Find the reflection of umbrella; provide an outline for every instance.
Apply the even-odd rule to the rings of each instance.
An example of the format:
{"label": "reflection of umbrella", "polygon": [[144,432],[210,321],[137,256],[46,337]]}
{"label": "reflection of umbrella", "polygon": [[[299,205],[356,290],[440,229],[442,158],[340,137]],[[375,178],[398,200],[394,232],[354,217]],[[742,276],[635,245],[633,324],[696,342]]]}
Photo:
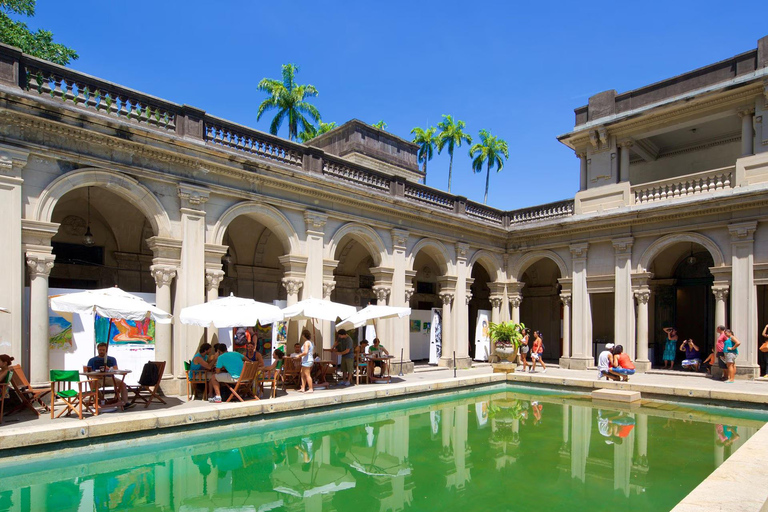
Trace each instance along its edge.
{"label": "reflection of umbrella", "polygon": [[356,487],[356,483],[353,477],[346,469],[328,465],[318,464],[312,464],[308,472],[303,469],[301,464],[296,464],[289,466],[283,466],[275,469],[272,475],[274,491],[302,498],[307,498],[319,494],[326,494]]}
{"label": "reflection of umbrella", "polygon": [[397,307],[381,305],[368,305],[368,306],[346,318],[336,326],[336,330],[343,329],[349,329],[361,327],[365,325],[375,325],[375,320],[379,319],[398,318],[402,318],[411,314],[411,309],[407,307]]}
{"label": "reflection of umbrella", "polygon": [[341,461],[361,473],[372,476],[392,477],[410,475],[411,469],[405,462],[401,462],[400,459],[392,455],[378,450],[374,447],[365,447],[353,446],[341,460]]}
{"label": "reflection of umbrella", "polygon": [[355,313],[356,307],[319,299],[309,298],[296,303],[283,309],[282,311],[286,319],[295,320],[312,320],[316,319],[321,320],[334,321],[338,318],[346,318]]}
{"label": "reflection of umbrella", "polygon": [[239,510],[264,512],[279,509],[285,505],[279,494],[272,492],[246,491],[234,491],[223,494],[203,495],[183,500],[178,510],[181,512],[221,512]]}
{"label": "reflection of umbrella", "polygon": [[252,299],[241,298],[231,295],[228,297],[222,298],[182,309],[179,319],[183,323],[204,327],[208,327],[212,324],[217,328],[228,328],[244,326],[267,325],[283,319],[283,315],[279,307],[264,303],[258,302]]}
{"label": "reflection of umbrella", "polygon": [[162,310],[138,297],[116,287],[55,296],[50,298],[50,305],[52,310],[58,313],[67,313],[90,314],[94,312],[105,318],[112,318],[139,321],[143,320],[148,316],[158,323],[170,323],[172,315]]}

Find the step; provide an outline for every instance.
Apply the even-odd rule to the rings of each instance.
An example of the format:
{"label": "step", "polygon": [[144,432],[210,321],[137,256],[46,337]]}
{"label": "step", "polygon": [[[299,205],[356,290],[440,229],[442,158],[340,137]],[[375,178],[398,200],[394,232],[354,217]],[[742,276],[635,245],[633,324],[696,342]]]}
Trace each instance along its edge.
{"label": "step", "polygon": [[628,403],[636,402],[641,400],[641,393],[637,391],[632,391],[608,389],[599,389],[592,392],[591,396],[593,400],[597,400]]}

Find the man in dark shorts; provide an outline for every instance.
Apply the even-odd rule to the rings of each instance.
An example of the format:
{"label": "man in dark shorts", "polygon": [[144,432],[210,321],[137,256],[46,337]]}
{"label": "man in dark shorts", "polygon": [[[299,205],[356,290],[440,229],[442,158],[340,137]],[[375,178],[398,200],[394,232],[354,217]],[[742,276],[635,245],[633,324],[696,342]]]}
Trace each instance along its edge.
{"label": "man in dark shorts", "polygon": [[346,386],[351,385],[351,379],[354,372],[354,349],[352,340],[344,329],[340,329],[338,332],[338,339],[336,344],[333,349],[337,353],[341,356],[341,368],[343,376],[343,380],[339,385]]}

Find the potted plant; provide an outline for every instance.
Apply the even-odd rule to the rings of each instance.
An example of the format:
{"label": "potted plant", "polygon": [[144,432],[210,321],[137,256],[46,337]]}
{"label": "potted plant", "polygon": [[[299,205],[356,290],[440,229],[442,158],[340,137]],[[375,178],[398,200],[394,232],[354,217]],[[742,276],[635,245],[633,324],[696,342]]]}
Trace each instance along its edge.
{"label": "potted plant", "polygon": [[493,342],[495,354],[502,360],[506,360],[512,362],[516,362],[519,347],[524,336],[523,332],[525,327],[523,323],[515,323],[510,321],[497,324],[491,323],[489,329],[490,340]]}

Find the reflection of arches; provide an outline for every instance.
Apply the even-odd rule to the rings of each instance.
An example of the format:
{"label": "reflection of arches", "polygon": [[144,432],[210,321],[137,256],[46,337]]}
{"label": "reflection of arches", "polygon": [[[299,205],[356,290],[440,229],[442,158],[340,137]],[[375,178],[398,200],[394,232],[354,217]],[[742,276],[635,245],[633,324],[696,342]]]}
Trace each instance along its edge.
{"label": "reflection of arches", "polygon": [[336,253],[339,245],[346,236],[350,236],[365,247],[373,259],[374,266],[381,266],[387,264],[388,254],[386,247],[380,236],[370,227],[354,223],[347,223],[340,227],[333,235],[327,245],[326,254],[326,259],[336,259]]}
{"label": "reflection of arches", "polygon": [[45,222],[50,222],[56,205],[65,194],[75,189],[92,186],[103,188],[120,196],[132,204],[145,215],[151,224],[155,234],[162,237],[171,237],[170,221],[166,212],[162,205],[150,190],[136,180],[121,173],[102,169],[81,169],[63,175],[51,182],[41,194],[34,212],[34,219]]}
{"label": "reflection of arches", "polygon": [[210,243],[221,245],[223,241],[225,231],[231,222],[238,217],[244,215],[256,220],[277,236],[283,247],[285,254],[300,254],[298,235],[289,220],[277,209],[269,205],[252,201],[245,201],[234,205],[225,211],[209,232]]}
{"label": "reflection of arches", "polygon": [[698,233],[691,232],[665,235],[661,237],[652,243],[644,252],[640,259],[638,267],[638,271],[646,271],[661,252],[670,247],[679,243],[694,243],[702,246],[709,252],[713,259],[715,268],[725,264],[725,260],[721,250],[715,242],[709,238]]}
{"label": "reflection of arches", "polygon": [[472,275],[472,271],[476,263],[480,263],[490,277],[491,282],[496,282],[501,281],[501,272],[503,265],[503,261],[500,255],[484,250],[478,250],[470,259],[467,266],[469,275]]}
{"label": "reflection of arches", "polygon": [[568,277],[570,274],[566,264],[562,258],[554,252],[549,250],[538,250],[526,253],[514,262],[511,269],[511,277],[518,281],[520,281],[524,272],[534,263],[544,258],[552,260],[558,267],[561,277]]}
{"label": "reflection of arches", "polygon": [[431,257],[440,268],[441,275],[449,275],[452,259],[447,249],[443,243],[433,239],[424,238],[415,244],[408,257],[406,267],[416,271],[413,267],[415,259],[419,252],[423,251]]}

